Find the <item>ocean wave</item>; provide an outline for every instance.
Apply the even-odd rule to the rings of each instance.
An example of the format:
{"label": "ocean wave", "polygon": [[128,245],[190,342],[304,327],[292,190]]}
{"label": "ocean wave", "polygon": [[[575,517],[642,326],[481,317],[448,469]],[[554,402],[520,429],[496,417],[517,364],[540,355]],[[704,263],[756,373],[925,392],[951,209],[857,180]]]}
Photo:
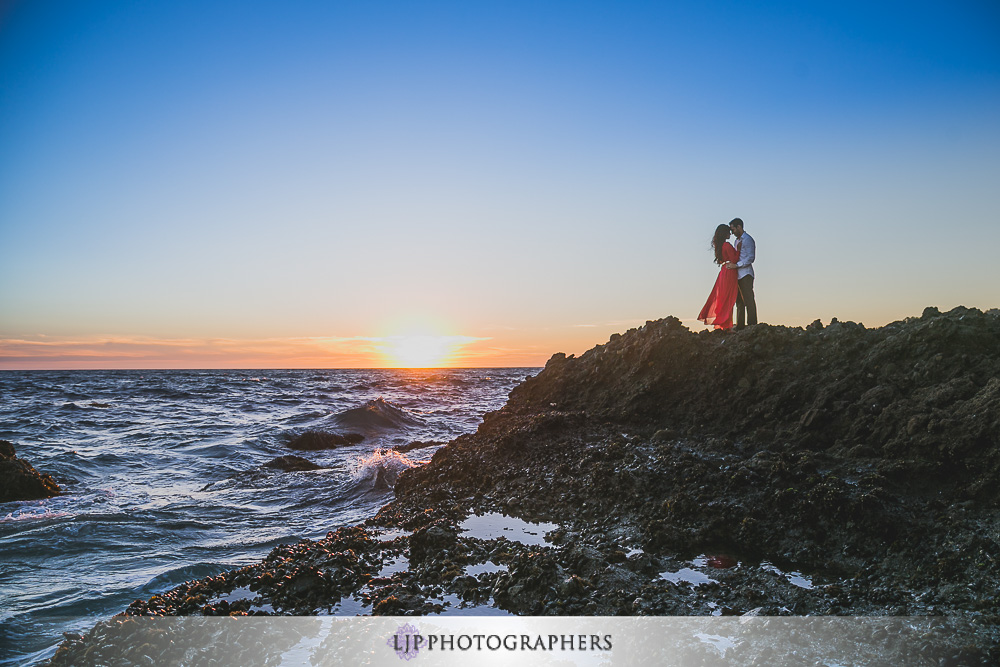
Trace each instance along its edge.
{"label": "ocean wave", "polygon": [[379,397],[373,400],[369,400],[364,406],[347,410],[334,416],[334,420],[340,425],[363,430],[373,430],[396,429],[419,425],[424,422],[418,416]]}
{"label": "ocean wave", "polygon": [[[0,552],[14,554],[23,566],[9,572],[4,586],[17,591],[1,614],[24,614],[31,622],[17,638],[22,648],[55,644],[63,630],[80,631],[70,620],[40,629],[39,615],[110,617],[141,594],[136,590],[145,584],[167,587],[216,572],[178,571],[181,566],[216,563],[231,567],[264,557],[272,547],[307,536],[315,539],[340,526],[363,522],[377,511],[400,473],[430,456],[434,446],[407,453],[408,457],[372,453],[377,446],[449,441],[456,434],[475,430],[475,422],[483,412],[501,407],[511,381],[491,370],[492,382],[471,387],[447,385],[449,371],[342,370],[248,371],[53,371],[0,373],[0,415],[5,439],[19,443],[17,452],[42,471],[56,477],[67,493],[47,500],[0,505]],[[289,439],[309,430],[341,434],[358,433],[366,437],[361,444],[303,454],[287,449]],[[261,467],[275,457],[298,453],[326,469],[288,472]],[[483,371],[454,373],[465,379],[478,377]],[[69,476],[79,481],[66,487]]]}
{"label": "ocean wave", "polygon": [[35,522],[66,518],[71,518],[75,515],[67,511],[57,510],[53,510],[49,508],[39,508],[23,508],[7,514],[6,516],[0,519],[0,524]]}
{"label": "ocean wave", "polygon": [[137,393],[158,398],[175,399],[191,399],[196,397],[196,394],[189,391],[160,387],[142,387]]}
{"label": "ocean wave", "polygon": [[340,434],[314,430],[309,430],[297,435],[287,434],[287,445],[290,449],[303,451],[326,450],[357,444],[365,440],[363,435],[356,433],[350,433]]}
{"label": "ocean wave", "polygon": [[438,383],[460,387],[472,384],[470,381],[455,374],[445,374],[440,373],[430,375],[422,379],[423,382],[428,383]]}
{"label": "ocean wave", "polygon": [[395,450],[378,449],[370,455],[356,460],[355,469],[352,476],[355,483],[365,488],[380,490],[387,490],[392,488],[401,473],[406,470],[421,464],[410,459],[406,455]]}
{"label": "ocean wave", "polygon": [[139,589],[138,593],[144,595],[153,594],[171,589],[177,585],[191,580],[219,574],[229,568],[223,564],[202,562],[170,569],[155,576]]}
{"label": "ocean wave", "polygon": [[314,410],[286,417],[280,420],[280,424],[287,424],[292,425],[310,423],[327,416],[328,413],[324,411]]}
{"label": "ocean wave", "polygon": [[72,401],[61,404],[61,408],[67,410],[82,410],[107,409],[112,407],[111,403],[93,400],[88,402],[82,402]]}

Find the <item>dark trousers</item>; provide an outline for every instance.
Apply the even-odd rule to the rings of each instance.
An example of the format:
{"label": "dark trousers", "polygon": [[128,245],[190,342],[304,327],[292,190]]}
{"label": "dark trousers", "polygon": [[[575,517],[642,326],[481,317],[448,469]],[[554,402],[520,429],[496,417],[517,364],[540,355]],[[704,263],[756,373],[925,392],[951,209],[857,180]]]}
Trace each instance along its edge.
{"label": "dark trousers", "polygon": [[736,328],[741,328],[747,325],[754,325],[758,323],[756,306],[753,288],[754,276],[748,275],[738,280],[738,293],[736,302],[737,316]]}

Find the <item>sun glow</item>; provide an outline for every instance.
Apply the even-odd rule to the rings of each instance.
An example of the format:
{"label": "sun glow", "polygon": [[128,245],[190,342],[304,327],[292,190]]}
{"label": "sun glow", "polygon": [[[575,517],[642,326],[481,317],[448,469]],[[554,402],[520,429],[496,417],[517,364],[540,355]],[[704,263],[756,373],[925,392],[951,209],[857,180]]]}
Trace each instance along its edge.
{"label": "sun glow", "polygon": [[412,368],[428,368],[445,366],[452,355],[462,343],[461,337],[429,335],[408,335],[388,337],[386,355],[397,367]]}
{"label": "sun glow", "polygon": [[398,314],[382,327],[383,335],[371,339],[387,367],[404,368],[441,368],[467,364],[471,357],[481,353],[466,349],[470,346],[489,339],[453,334],[454,328],[450,323],[426,313],[411,312]]}

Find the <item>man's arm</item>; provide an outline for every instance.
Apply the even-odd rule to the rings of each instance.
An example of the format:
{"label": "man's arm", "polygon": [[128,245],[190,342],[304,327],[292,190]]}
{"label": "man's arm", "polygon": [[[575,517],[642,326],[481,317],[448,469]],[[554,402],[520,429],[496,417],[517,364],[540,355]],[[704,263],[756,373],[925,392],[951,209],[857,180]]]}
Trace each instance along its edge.
{"label": "man's arm", "polygon": [[755,243],[750,236],[746,236],[746,238],[741,240],[741,252],[737,262],[729,262],[724,265],[727,269],[734,269],[743,268],[752,264],[755,259]]}

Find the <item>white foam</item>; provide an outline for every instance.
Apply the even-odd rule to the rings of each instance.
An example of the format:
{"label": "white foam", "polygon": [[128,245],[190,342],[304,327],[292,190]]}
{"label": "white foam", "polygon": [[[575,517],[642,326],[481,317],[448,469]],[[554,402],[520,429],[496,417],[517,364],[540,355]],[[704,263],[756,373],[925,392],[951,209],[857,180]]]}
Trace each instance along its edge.
{"label": "white foam", "polygon": [[390,485],[394,484],[400,473],[407,469],[418,466],[418,464],[398,451],[389,449],[378,449],[368,456],[355,459],[355,466],[352,476],[355,482],[369,482],[373,486],[378,482],[380,471],[385,482]]}
{"label": "white foam", "polygon": [[4,518],[0,518],[0,524],[6,523],[23,522],[42,521],[70,517],[75,516],[72,513],[58,510],[51,510],[47,508],[41,508],[41,511],[31,511],[39,508],[24,508],[7,514]]}

